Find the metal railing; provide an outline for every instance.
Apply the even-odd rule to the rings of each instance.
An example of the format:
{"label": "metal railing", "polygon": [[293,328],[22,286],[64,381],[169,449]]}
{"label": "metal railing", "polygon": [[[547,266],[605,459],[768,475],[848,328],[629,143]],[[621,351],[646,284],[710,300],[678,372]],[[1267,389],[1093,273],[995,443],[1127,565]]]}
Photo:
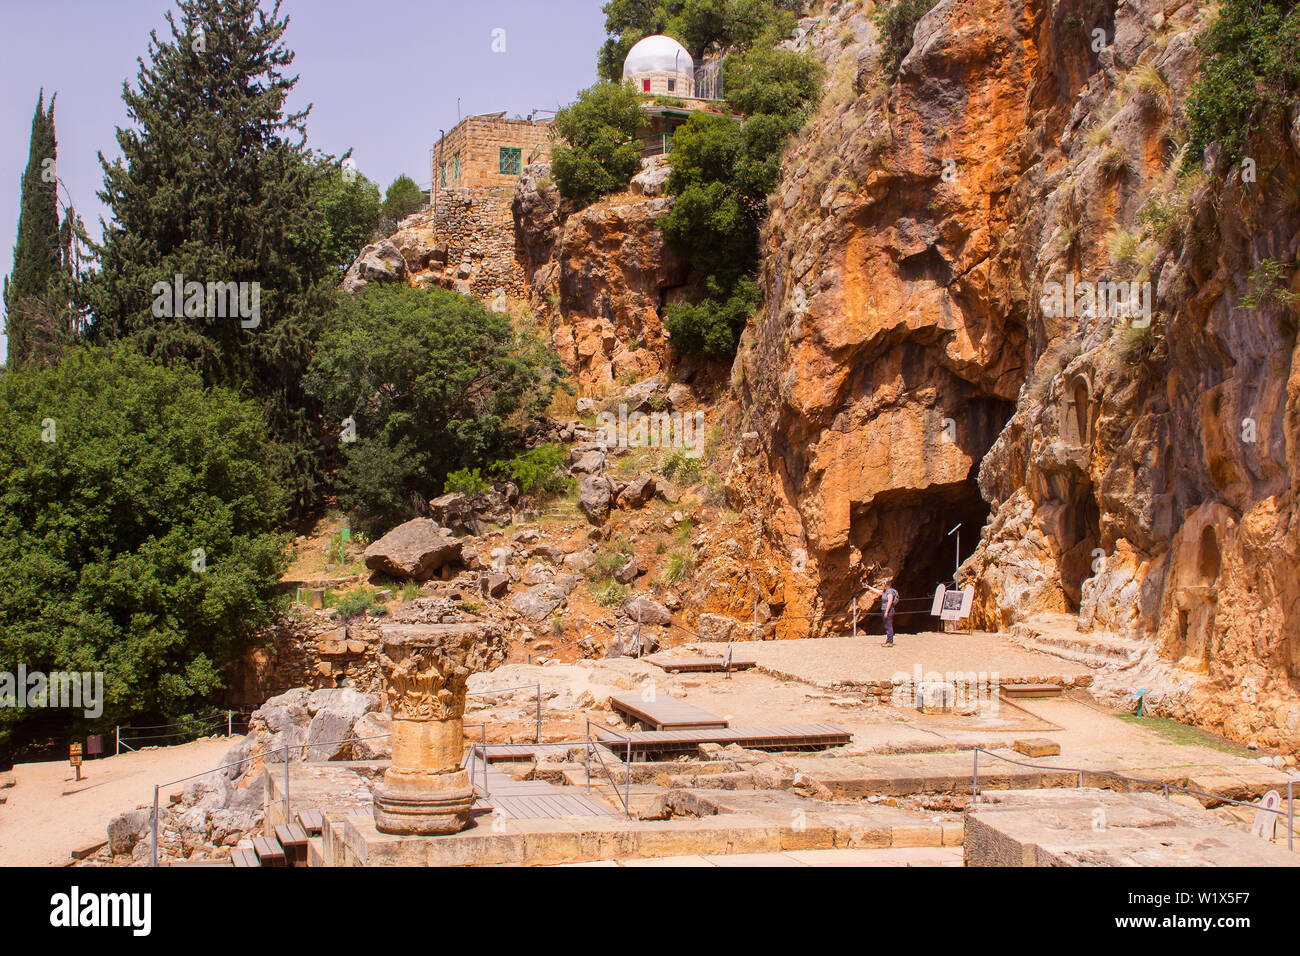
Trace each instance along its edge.
{"label": "metal railing", "polygon": [[1169,799],[1170,790],[1174,790],[1191,795],[1287,817],[1287,850],[1293,850],[1294,823],[1293,780],[1287,780],[1287,807],[1285,811],[1173,784],[1106,771],[1059,767],[1016,760],[983,748],[975,747],[973,751],[972,792],[972,803],[977,803],[979,798],[979,757],[981,753],[1015,765],[1032,769],[1077,774],[1077,788],[1083,788],[1085,774],[1147,785],[1153,789],[1162,788],[1165,799]]}

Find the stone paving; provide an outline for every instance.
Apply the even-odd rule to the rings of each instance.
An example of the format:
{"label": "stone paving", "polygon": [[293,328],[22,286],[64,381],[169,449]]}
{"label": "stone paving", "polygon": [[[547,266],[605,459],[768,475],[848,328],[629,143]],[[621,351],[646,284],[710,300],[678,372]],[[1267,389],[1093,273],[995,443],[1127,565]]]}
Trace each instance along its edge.
{"label": "stone paving", "polygon": [[1001,635],[978,632],[970,634],[928,632],[898,635],[894,648],[883,647],[880,635],[815,639],[725,643],[703,642],[687,645],[706,656],[718,656],[730,645],[735,656],[757,660],[759,670],[826,689],[859,687],[895,681],[896,674],[932,673],[996,673],[1003,684],[1049,682],[1069,686],[1089,683],[1091,669],[1050,655],[1029,650]]}

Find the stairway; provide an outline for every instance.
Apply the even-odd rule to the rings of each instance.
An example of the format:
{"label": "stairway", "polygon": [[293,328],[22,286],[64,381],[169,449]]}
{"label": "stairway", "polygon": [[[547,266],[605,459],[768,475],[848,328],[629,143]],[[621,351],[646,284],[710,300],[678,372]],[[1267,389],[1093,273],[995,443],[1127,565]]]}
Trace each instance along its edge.
{"label": "stairway", "polygon": [[1136,663],[1150,649],[1150,645],[1103,631],[1079,632],[1075,616],[1062,614],[1039,614],[1031,620],[1012,625],[1011,638],[1025,648],[1048,654],[1096,669],[1123,667]]}

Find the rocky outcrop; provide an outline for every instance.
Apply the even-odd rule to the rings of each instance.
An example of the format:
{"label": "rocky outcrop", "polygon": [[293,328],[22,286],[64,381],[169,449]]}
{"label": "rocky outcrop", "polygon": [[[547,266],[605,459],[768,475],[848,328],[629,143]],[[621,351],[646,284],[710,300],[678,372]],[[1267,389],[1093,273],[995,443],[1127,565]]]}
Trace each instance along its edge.
{"label": "rocky outcrop", "polygon": [[342,285],[347,293],[354,295],[361,291],[371,282],[397,282],[405,279],[407,275],[407,266],[402,253],[392,241],[386,239],[364,247],[345,274]]}
{"label": "rocky outcrop", "polygon": [[640,379],[667,368],[671,352],[663,324],[665,305],[686,297],[690,269],[666,246],[657,222],[671,209],[672,199],[661,195],[662,187],[648,169],[638,195],[619,193],[575,212],[559,199],[545,163],[528,167],[516,189],[514,212],[519,255],[528,270],[533,304],[557,354],[583,385],[604,385],[628,374]]}

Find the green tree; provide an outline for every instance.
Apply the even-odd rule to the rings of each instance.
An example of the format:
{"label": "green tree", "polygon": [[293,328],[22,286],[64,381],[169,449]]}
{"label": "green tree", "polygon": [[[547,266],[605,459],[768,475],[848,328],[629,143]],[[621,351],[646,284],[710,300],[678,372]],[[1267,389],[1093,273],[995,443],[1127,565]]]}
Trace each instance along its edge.
{"label": "green tree", "polygon": [[640,166],[641,154],[637,133],[642,116],[640,95],[629,85],[620,82],[598,84],[582,92],[577,101],[556,114],[555,127],[563,141],[552,150],[552,172],[561,196],[583,206],[603,196],[624,188]]}
{"label": "green tree", "polygon": [[61,227],[58,208],[56,171],[57,147],[54,119],[55,96],[45,108],[42,89],[32,118],[28,162],[21,180],[20,213],[12,269],[4,284],[8,365],[12,368],[30,359],[66,320],[67,284],[67,266],[64,250],[68,248],[72,223],[71,213]]}
{"label": "green tree", "polygon": [[386,192],[382,211],[384,219],[394,228],[403,219],[421,209],[424,204],[424,194],[414,180],[405,175],[399,175],[389,186]]}
{"label": "green tree", "polygon": [[[124,84],[123,95],[132,127],[116,131],[122,158],[111,163],[100,154],[105,186],[99,195],[112,213],[98,251],[101,269],[85,286],[85,301],[93,313],[95,338],[123,340],[164,362],[186,362],[201,373],[206,383],[246,390],[264,404],[274,440],[273,459],[290,492],[296,515],[316,504],[325,486],[318,410],[300,388],[317,323],[333,303],[337,273],[324,248],[328,230],[314,196],[327,171],[305,146],[307,110],[286,115],[285,103],[298,78],[284,74],[294,57],[281,41],[287,25],[276,5],[268,16],[254,0],[179,0],[179,18],[168,12],[169,39],[152,33],[147,58],[141,61],[134,88]],[[239,317],[212,314],[218,309],[161,302],[159,296],[178,274],[186,281],[240,284],[250,310],[257,291],[258,314]]]}
{"label": "green tree", "polygon": [[820,87],[821,68],[807,55],[758,48],[731,58],[727,66],[728,101],[734,108],[748,113],[741,123],[725,116],[697,113],[675,134],[668,190],[676,196],[674,206],[660,224],[667,242],[684,255],[702,279],[702,294],[694,301],[669,306],[665,323],[676,351],[726,357],[733,353],[741,330],[762,297],[752,276],[757,267],[759,233],[769,197],[779,182],[781,153],[788,138],[802,123]]}
{"label": "green tree", "polygon": [[[0,670],[12,672],[20,661],[31,671],[103,671],[106,706],[100,726],[139,713],[171,718],[190,713],[223,685],[223,671],[245,651],[256,629],[269,619],[279,578],[285,567],[284,540],[274,534],[283,496],[270,474],[264,419],[256,404],[222,388],[205,388],[195,373],[155,365],[132,350],[75,348],[53,367],[29,365],[0,377]],[[0,738],[15,731],[32,712],[0,707]],[[65,711],[72,727],[83,715]]]}
{"label": "green tree", "polygon": [[326,165],[326,175],[316,182],[316,201],[323,217],[327,232],[323,240],[323,255],[341,273],[345,271],[363,247],[370,241],[379,225],[381,217],[381,199],[378,187],[355,169],[341,168],[327,158],[321,161]]}
{"label": "green tree", "polygon": [[338,476],[339,504],[357,516],[359,528],[379,533],[416,513],[418,498],[435,495],[451,473],[484,465],[507,451],[529,416],[545,409],[562,366],[537,342],[515,332],[507,316],[491,312],[474,299],[440,289],[422,290],[404,286],[373,286],[343,303],[322,336],[305,383],[335,422],[353,418],[357,440],[343,445],[344,463]]}
{"label": "green tree", "polygon": [[1224,145],[1225,158],[1232,163],[1239,160],[1253,136],[1270,129],[1276,136],[1300,99],[1300,7],[1292,0],[1224,0],[1218,14],[1196,41],[1202,53],[1201,72],[1186,105],[1190,128],[1187,162],[1198,163],[1210,143],[1217,141]]}

